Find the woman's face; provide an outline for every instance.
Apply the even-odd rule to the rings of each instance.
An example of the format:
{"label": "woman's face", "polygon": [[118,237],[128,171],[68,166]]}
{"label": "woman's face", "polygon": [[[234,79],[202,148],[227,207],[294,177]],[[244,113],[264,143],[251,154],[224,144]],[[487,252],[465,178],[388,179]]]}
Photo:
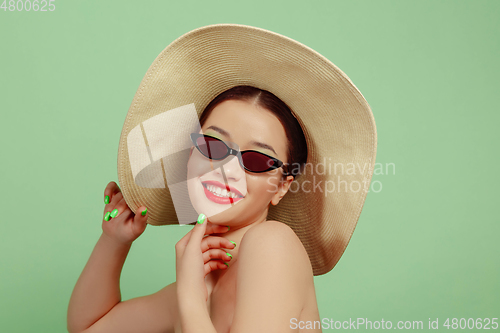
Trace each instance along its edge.
{"label": "woman's face", "polygon": [[[269,203],[276,205],[286,192],[294,177],[288,176],[286,182],[281,182],[282,176],[282,168],[260,173],[254,173],[244,170],[241,166],[236,156],[230,156],[222,161],[211,161],[193,147],[188,163],[188,188],[191,201],[198,214],[202,213],[209,217],[212,223],[228,225],[247,225],[256,221],[266,219]],[[234,149],[233,143],[237,145],[240,151],[249,150],[256,150],[276,158],[287,164],[287,141],[285,131],[281,123],[271,112],[250,102],[237,100],[226,100],[214,108],[203,126],[201,132],[221,139]],[[210,191],[217,191],[217,187],[226,188],[224,177],[235,195],[229,193],[230,198],[219,198]]]}

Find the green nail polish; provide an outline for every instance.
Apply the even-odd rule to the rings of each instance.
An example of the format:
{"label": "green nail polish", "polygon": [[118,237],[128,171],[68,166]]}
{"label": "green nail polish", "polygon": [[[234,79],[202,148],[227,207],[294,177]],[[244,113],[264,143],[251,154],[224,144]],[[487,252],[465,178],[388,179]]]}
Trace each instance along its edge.
{"label": "green nail polish", "polygon": [[233,241],[229,241],[235,245],[236,248],[236,243]]}
{"label": "green nail polish", "polygon": [[144,216],[145,216],[147,212],[147,207],[146,209],[142,211],[141,215]]}
{"label": "green nail polish", "polygon": [[203,224],[206,218],[207,217],[203,214],[200,214],[197,221],[198,224]]}
{"label": "green nail polish", "polygon": [[225,254],[231,258],[233,258],[233,256],[229,253],[227,253]]}
{"label": "green nail polish", "polygon": [[118,215],[118,209],[114,209],[111,213],[110,215],[113,219],[114,218]]}
{"label": "green nail polish", "polygon": [[105,198],[104,202],[105,204],[109,204],[110,202],[109,196],[106,195]]}
{"label": "green nail polish", "polygon": [[226,226],[228,227],[228,232],[230,230],[230,226]]}
{"label": "green nail polish", "polygon": [[227,266],[230,266],[225,262],[223,263]]}
{"label": "green nail polish", "polygon": [[107,212],[104,217],[105,222],[106,221],[109,221],[110,219],[110,212]]}

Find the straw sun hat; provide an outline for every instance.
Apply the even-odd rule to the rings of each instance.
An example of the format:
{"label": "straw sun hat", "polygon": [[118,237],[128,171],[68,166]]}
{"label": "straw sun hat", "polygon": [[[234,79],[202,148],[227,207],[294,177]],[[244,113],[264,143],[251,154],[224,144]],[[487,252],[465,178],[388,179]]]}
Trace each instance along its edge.
{"label": "straw sun hat", "polygon": [[211,100],[221,93],[235,86],[248,85],[271,92],[288,105],[303,129],[308,147],[307,165],[303,173],[297,177],[279,204],[270,206],[268,219],[286,223],[295,231],[307,250],[315,275],[325,274],[335,266],[347,246],[358,220],[368,191],[375,162],[377,140],[375,122],[369,106],[361,93],[344,73],[326,58],[310,48],[290,38],[259,28],[235,24],[216,24],[195,29],[176,39],[161,52],[147,71],[135,95],[125,120],[120,139],[118,157],[118,176],[124,197],[132,211],[143,205],[148,208],[148,223],[153,225],[184,224],[195,222],[198,214],[194,213],[185,190],[186,170],[190,146],[189,131],[200,131],[198,117]]}

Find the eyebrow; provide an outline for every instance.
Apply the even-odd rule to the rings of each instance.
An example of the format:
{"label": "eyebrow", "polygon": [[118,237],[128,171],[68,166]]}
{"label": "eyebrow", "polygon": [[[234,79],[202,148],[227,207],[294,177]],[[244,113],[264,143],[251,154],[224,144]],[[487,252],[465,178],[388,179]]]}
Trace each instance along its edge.
{"label": "eyebrow", "polygon": [[[275,154],[278,155],[271,145],[256,141],[251,141],[250,144],[251,144],[258,147],[270,150]],[[211,125],[206,130],[211,129],[229,138],[230,139],[231,137],[229,133],[225,130],[216,126]]]}

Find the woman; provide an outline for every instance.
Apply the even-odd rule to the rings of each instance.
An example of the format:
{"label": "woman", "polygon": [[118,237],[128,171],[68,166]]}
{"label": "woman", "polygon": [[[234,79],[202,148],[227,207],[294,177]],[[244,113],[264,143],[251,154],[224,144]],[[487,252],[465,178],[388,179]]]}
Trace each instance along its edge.
{"label": "woman", "polygon": [[[352,89],[352,83],[342,82],[337,91],[323,94],[318,90],[316,97],[332,98],[346,90],[350,96],[325,107],[335,109],[339,116],[336,125],[349,124],[349,130],[340,129],[329,138],[319,139],[329,131],[332,120],[322,118],[322,113],[300,105],[296,88],[304,76],[297,68],[279,70],[280,74],[296,73],[297,83],[289,75],[277,80],[270,72],[275,64],[268,61],[268,53],[259,59],[262,51],[241,56],[240,63],[227,55],[226,72],[217,79],[233,88],[224,90],[214,86],[206,95],[218,96],[207,103],[191,88],[205,85],[191,81],[217,78],[219,70],[208,65],[192,76],[188,73],[175,77],[175,84],[186,88],[185,93],[199,105],[206,105],[200,117],[201,132],[193,135],[187,171],[189,194],[193,207],[201,214],[194,228],[176,244],[176,281],[155,294],[121,302],[119,286],[120,272],[132,242],[146,229],[146,223],[157,224],[168,219],[151,197],[159,191],[151,190],[142,196],[135,192],[145,190],[134,183],[136,172],[122,169],[128,159],[123,150],[130,129],[152,115],[143,110],[151,110],[151,100],[165,96],[169,89],[164,80],[173,76],[165,74],[179,61],[178,49],[185,53],[182,63],[193,61],[193,56],[184,45],[194,45],[200,52],[204,49],[202,37],[206,36],[206,51],[218,53],[234,41],[234,48],[239,49],[249,35],[248,45],[260,45],[267,51],[274,52],[268,41],[258,44],[256,36],[282,42],[290,42],[282,36],[255,28],[235,25],[216,25],[198,29],[177,40],[159,56],[146,75],[129,112],[120,141],[119,175],[131,174],[132,182],[124,176],[120,179],[124,193],[113,182],[107,185],[104,196],[111,201],[106,204],[102,234],[73,292],[68,311],[68,331],[73,332],[286,332],[294,331],[321,332],[320,321],[314,288],[313,275],[324,274],[333,267],[343,252],[357,221],[367,191],[337,194],[328,198],[323,191],[312,193],[310,187],[302,186],[299,191],[291,191],[292,182],[308,158],[317,163],[321,157],[335,150],[338,161],[368,162],[368,169],[346,180],[369,180],[373,167],[376,140],[373,120],[369,109]],[[255,87],[274,82],[274,90],[286,97],[287,104],[265,89],[239,84],[239,79],[232,79],[227,69],[235,64],[233,71],[242,77],[243,64],[251,69],[253,60],[256,73],[262,73],[263,80],[255,79]],[[237,155],[219,167],[207,172],[197,172],[199,164],[220,160],[225,155],[215,156],[215,150],[208,151],[209,142],[219,148],[228,147],[226,153]],[[321,181],[331,181],[334,175],[310,174],[298,177],[304,186],[319,177]],[[323,88],[329,78],[316,82],[321,75],[313,74],[309,77],[310,93]],[[302,52],[311,52],[296,42],[287,50],[291,55],[296,47]],[[180,98],[166,109],[186,103],[186,99]],[[355,121],[351,115],[344,116],[346,108],[361,118]],[[343,154],[338,150],[350,145],[354,151]],[[201,52],[204,61],[195,60],[198,64],[206,62],[208,52]],[[352,142],[344,136],[356,129]],[[214,32],[227,34],[216,39],[214,47]],[[328,69],[340,72],[330,62]],[[159,114],[165,110],[164,106],[152,113]],[[235,55],[235,49],[222,51]],[[128,141],[129,156],[134,154]],[[167,91],[159,95],[158,86]],[[296,105],[290,112],[288,102]],[[300,121],[307,131],[302,132]]]}

